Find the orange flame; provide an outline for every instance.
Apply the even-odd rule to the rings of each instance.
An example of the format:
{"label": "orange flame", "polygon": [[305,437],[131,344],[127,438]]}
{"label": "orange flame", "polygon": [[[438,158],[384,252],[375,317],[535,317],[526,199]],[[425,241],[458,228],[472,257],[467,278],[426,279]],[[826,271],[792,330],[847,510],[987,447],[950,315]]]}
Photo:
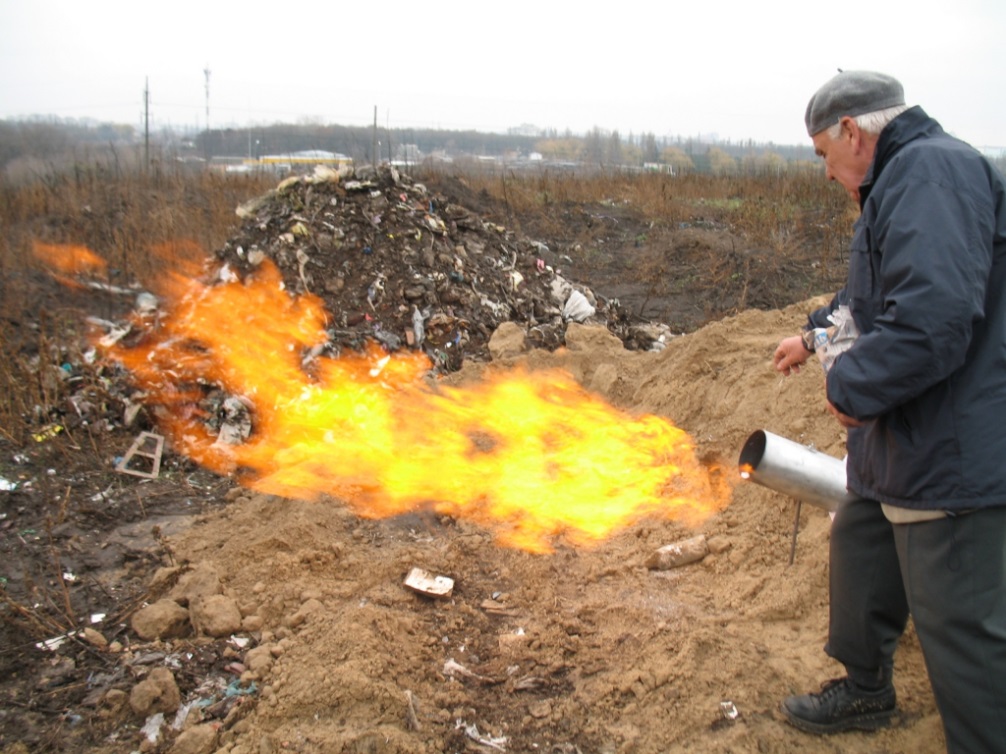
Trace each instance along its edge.
{"label": "orange flame", "polygon": [[73,278],[86,274],[96,274],[104,277],[107,267],[107,262],[89,249],[83,246],[70,244],[50,244],[34,240],[32,244],[33,254],[50,268],[50,273],[58,280],[64,284],[73,287],[79,287],[80,283]]}
{"label": "orange flame", "polygon": [[[158,421],[179,450],[217,473],[235,473],[241,483],[272,495],[309,499],[330,495],[343,499],[364,517],[386,517],[417,510],[435,510],[493,529],[502,543],[538,552],[551,550],[551,540],[560,535],[573,544],[589,545],[644,517],[674,518],[695,524],[727,503],[727,477],[698,463],[690,437],[667,420],[654,416],[630,417],[585,390],[564,372],[492,371],[482,383],[464,387],[439,386],[423,378],[432,365],[421,353],[386,355],[378,349],[339,358],[305,356],[326,342],[324,304],[314,296],[289,297],[274,266],[264,264],[253,280],[205,286],[189,281],[187,292],[139,345],[106,344],[107,353],[130,369],[157,408]],[[245,442],[230,445],[211,431],[197,407],[207,384],[218,385],[251,407],[254,429]]]}

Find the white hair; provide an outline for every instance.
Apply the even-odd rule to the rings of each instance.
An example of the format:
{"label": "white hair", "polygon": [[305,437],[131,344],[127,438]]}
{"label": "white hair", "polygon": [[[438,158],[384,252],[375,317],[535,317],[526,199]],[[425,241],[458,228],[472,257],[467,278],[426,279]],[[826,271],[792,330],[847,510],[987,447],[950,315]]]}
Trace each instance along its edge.
{"label": "white hair", "polygon": [[[880,133],[886,125],[903,112],[908,109],[908,105],[898,105],[889,108],[860,115],[853,118],[859,129],[869,134],[875,135]],[[830,139],[837,139],[841,133],[841,121],[828,128],[826,132]]]}

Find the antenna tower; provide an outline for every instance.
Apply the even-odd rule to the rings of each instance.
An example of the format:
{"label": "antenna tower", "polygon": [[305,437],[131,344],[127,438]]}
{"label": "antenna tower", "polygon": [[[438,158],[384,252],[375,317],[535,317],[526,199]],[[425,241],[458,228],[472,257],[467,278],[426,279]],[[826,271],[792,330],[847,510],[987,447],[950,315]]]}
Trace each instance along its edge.
{"label": "antenna tower", "polygon": [[210,107],[209,103],[210,91],[210,76],[211,72],[208,63],[203,71],[205,79],[205,118],[206,122],[205,157],[208,163],[210,156]]}

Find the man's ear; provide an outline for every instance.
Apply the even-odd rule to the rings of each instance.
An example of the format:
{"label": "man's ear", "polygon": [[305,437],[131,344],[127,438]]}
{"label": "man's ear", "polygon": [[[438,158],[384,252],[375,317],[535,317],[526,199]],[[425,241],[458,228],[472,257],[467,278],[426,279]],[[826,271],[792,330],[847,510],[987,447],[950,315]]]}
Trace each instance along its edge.
{"label": "man's ear", "polygon": [[847,139],[850,147],[856,154],[864,145],[864,134],[854,119],[849,116],[843,116],[840,120],[841,131],[840,138]]}
{"label": "man's ear", "polygon": [[859,130],[858,126],[853,118],[849,116],[844,116],[839,120],[840,128],[840,134],[841,138],[859,138]]}

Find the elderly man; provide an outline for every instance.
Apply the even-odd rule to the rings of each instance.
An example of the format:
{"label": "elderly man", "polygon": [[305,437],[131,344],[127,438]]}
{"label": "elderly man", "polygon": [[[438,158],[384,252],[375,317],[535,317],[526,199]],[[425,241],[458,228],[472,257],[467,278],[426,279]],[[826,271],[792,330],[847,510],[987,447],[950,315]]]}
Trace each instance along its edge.
{"label": "elderly man", "polygon": [[886,74],[845,70],[827,82],[810,98],[805,123],[829,179],[841,184],[862,210],[854,227],[847,284],[830,305],[810,314],[805,334],[784,339],[775,351],[775,367],[787,376],[807,361],[814,345],[807,332],[829,325],[828,316],[841,305],[848,306],[859,333],[851,347],[837,357],[825,376],[827,408],[847,431],[848,489],[861,498],[840,508],[834,520],[830,546],[830,623],[825,652],[845,666],[847,676],[824,684],[820,692],[786,698],[781,708],[789,723],[813,734],[882,727],[895,714],[896,698],[892,681],[895,647],[911,613],[923,652],[950,752],[1006,752],[1006,182],[976,150],[949,135],[919,107],[906,108],[902,86]]}

